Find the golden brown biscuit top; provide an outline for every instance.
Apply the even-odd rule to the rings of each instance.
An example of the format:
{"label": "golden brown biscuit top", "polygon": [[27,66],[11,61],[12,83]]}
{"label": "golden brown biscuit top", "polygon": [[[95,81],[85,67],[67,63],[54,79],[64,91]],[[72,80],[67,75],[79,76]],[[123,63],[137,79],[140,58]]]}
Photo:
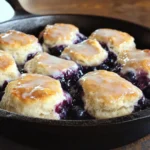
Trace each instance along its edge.
{"label": "golden brown biscuit top", "polygon": [[0,45],[3,45],[15,47],[25,46],[29,44],[34,44],[32,43],[38,42],[38,40],[35,36],[23,33],[23,32],[13,30],[9,30],[8,32],[0,34]]}
{"label": "golden brown biscuit top", "polygon": [[79,81],[83,89],[85,94],[90,93],[87,95],[93,95],[97,100],[98,101],[104,101],[104,105],[106,104],[110,104],[115,102],[124,100],[127,101],[133,100],[133,98],[142,97],[142,93],[141,90],[136,87],[126,80],[122,78],[118,75],[116,73],[110,72],[103,70],[98,70],[100,71],[96,71],[88,73],[82,77]]}
{"label": "golden brown biscuit top", "polygon": [[40,75],[36,74],[23,74],[20,78],[15,81],[10,82],[9,84],[15,84],[15,85],[11,91],[11,94],[18,98],[21,101],[25,103],[31,103],[35,101],[39,101],[43,100],[43,101],[52,99],[59,94],[62,96],[63,94],[63,92],[59,81],[54,79],[47,76]]}
{"label": "golden brown biscuit top", "polygon": [[72,60],[82,65],[90,65],[88,66],[98,65],[107,58],[108,54],[107,53],[100,45],[96,40],[89,39],[81,43],[69,46],[70,47],[65,48],[61,55],[62,58],[67,58]]}
{"label": "golden brown biscuit top", "polygon": [[62,72],[72,68],[77,69],[78,67],[76,63],[72,61],[63,59],[50,55],[49,54],[44,52],[45,53],[41,53],[37,55],[36,55],[34,59],[36,60],[39,66],[44,66],[49,69],[49,73],[50,71],[51,73],[60,71]]}
{"label": "golden brown biscuit top", "polygon": [[4,71],[12,65],[14,64],[15,66],[15,62],[11,55],[8,53],[0,50],[0,70],[3,71]]}
{"label": "golden brown biscuit top", "polygon": [[76,26],[69,24],[65,24],[57,23],[53,25],[47,25],[43,33],[44,40],[55,41],[59,41],[72,40],[76,34],[77,32],[78,34],[79,30]]}
{"label": "golden brown biscuit top", "polygon": [[130,51],[123,54],[121,55],[123,56],[120,56],[119,60],[122,65],[123,63],[123,67],[124,66],[122,71],[124,71],[129,68],[132,68],[136,70],[143,70],[149,73],[150,73],[150,50],[138,50],[134,51]]}
{"label": "golden brown biscuit top", "polygon": [[113,46],[120,46],[122,43],[127,42],[134,39],[133,38],[133,37],[128,34],[129,33],[118,31],[118,30],[103,28],[104,29],[99,29],[93,32],[90,37],[92,39],[97,39],[99,41],[106,42],[106,43],[110,42]]}

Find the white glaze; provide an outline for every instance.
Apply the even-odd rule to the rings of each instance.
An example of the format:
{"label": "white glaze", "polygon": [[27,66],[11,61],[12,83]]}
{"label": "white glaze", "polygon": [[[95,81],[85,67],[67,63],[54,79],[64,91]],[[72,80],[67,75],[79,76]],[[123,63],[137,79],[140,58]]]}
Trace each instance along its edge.
{"label": "white glaze", "polygon": [[119,55],[125,51],[130,51],[135,50],[136,44],[135,46],[134,39],[132,36],[125,32],[118,31],[118,30],[111,29],[107,29],[103,28],[105,29],[99,29],[93,32],[89,38],[91,39],[95,39],[101,42],[102,42],[106,43],[109,49],[109,50],[113,51],[116,55]]}
{"label": "white glaze", "polygon": [[127,52],[121,56],[119,60],[122,65],[124,66],[121,71],[122,74],[123,72],[123,74],[129,71],[131,71],[135,73],[136,75],[136,73],[140,73],[141,71],[144,72],[148,73],[148,76],[150,76],[150,50],[135,50],[137,51],[133,51]]}
{"label": "white glaze", "polygon": [[57,46],[60,45],[69,45],[73,44],[73,43],[77,38],[77,34],[79,33],[79,29],[73,25],[69,24],[56,24],[52,25],[47,25],[44,31],[43,30],[44,43],[50,46],[51,47]]}
{"label": "white glaze", "polygon": [[18,78],[20,74],[16,65],[15,61],[12,56],[8,53],[0,50],[0,86],[2,86],[6,80],[8,83],[9,81],[14,80]]}
{"label": "white glaze", "polygon": [[[56,80],[49,77],[35,74],[23,74],[16,84],[16,88],[13,89],[13,91],[17,93],[22,96],[20,97],[23,99],[33,99],[37,100],[39,97],[38,92],[40,92],[44,94],[43,96],[48,96],[48,93],[47,93],[49,90],[53,96],[53,94],[61,93],[62,95],[62,99],[64,99],[63,92],[61,88],[61,86],[59,82],[59,81]],[[47,92],[46,92],[44,91],[48,91]]]}
{"label": "white glaze", "polygon": [[62,58],[64,58],[75,61],[77,63],[84,66],[93,66],[100,65],[106,58],[107,60],[108,54],[102,47],[101,47],[99,43],[95,40],[94,40],[89,39],[81,43],[69,46],[70,47],[65,48],[61,55]]}
{"label": "white glaze", "polygon": [[12,45],[13,43],[13,45],[18,44],[25,45],[30,44],[34,44],[32,43],[37,42],[37,38],[34,37],[34,36],[26,34],[25,33],[13,30],[11,30],[5,33],[1,34],[0,35],[0,42],[5,43]]}
{"label": "white glaze", "polygon": [[100,73],[96,71],[90,74],[91,73],[89,73],[82,77],[80,80],[81,83],[84,84],[84,82],[89,82],[89,86],[90,84],[94,84],[91,86],[95,85],[93,86],[98,90],[101,86],[103,87],[103,91],[102,92],[100,91],[96,94],[98,94],[98,97],[100,97],[104,95],[106,96],[113,95],[121,95],[119,96],[124,95],[134,93],[133,88],[130,84],[130,83],[125,80],[118,75],[114,73],[110,74],[104,71],[104,72]]}
{"label": "white glaze", "polygon": [[92,33],[91,38],[93,37],[93,38],[95,37],[98,41],[99,39],[106,42],[113,42],[111,43],[115,46],[117,46],[124,43],[125,42],[126,42],[132,38],[128,33],[122,32],[117,30],[109,29],[100,29],[96,30],[96,31]]}
{"label": "white glaze", "polygon": [[25,70],[30,73],[37,73],[41,74],[48,75],[55,77],[55,78],[61,76],[63,72],[64,73],[69,70],[71,71],[75,71],[79,68],[78,67],[76,63],[72,61],[66,60],[50,55],[46,53],[41,53],[37,55],[31,60],[29,61],[25,64]]}

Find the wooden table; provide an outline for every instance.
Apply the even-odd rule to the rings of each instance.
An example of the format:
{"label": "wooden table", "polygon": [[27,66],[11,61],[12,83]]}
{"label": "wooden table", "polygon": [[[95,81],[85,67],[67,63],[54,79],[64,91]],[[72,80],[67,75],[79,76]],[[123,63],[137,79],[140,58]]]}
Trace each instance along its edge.
{"label": "wooden table", "polygon": [[[123,0],[125,1],[119,0],[81,0],[80,3],[81,4],[76,4],[76,2],[77,1],[73,0],[71,6],[70,4],[66,4],[60,1],[57,4],[57,6],[52,5],[51,8],[51,13],[65,13],[69,12],[74,14],[78,13],[79,14],[93,14],[97,15],[106,16],[123,19],[126,20],[140,24],[145,26],[150,27],[150,0]],[[121,148],[115,149],[118,150],[150,150],[150,135],[149,135],[141,139],[140,139],[140,140],[128,145]],[[16,9],[20,10],[20,6],[19,5],[15,5]],[[40,4],[37,4],[37,8],[41,9],[40,8]],[[54,2],[54,0],[50,0],[49,3]],[[12,0],[10,0],[14,3],[16,3],[16,1]],[[44,2],[44,0],[41,1]],[[62,9],[63,11],[63,12],[61,11]],[[64,7],[59,7],[62,6]]]}
{"label": "wooden table", "polygon": [[123,147],[114,149],[115,150],[150,150],[150,135],[147,136],[135,142],[128,145],[124,146]]}
{"label": "wooden table", "polygon": [[[71,0],[62,0],[64,1],[56,0],[30,0],[19,0],[24,4],[25,8],[31,12],[42,14],[48,13],[49,14],[63,14],[69,13],[74,14],[92,14],[111,17],[118,18],[134,22],[142,25],[149,26],[150,28],[150,0],[123,0],[125,1],[119,0]],[[29,5],[28,7],[26,6],[25,5]]]}

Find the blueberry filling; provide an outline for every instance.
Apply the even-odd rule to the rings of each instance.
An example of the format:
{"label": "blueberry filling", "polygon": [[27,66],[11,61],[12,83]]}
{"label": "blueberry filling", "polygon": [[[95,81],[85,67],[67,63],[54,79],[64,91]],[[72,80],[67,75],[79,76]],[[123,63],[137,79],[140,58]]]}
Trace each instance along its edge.
{"label": "blueberry filling", "polygon": [[0,87],[0,91],[4,91],[8,83],[8,81],[4,81],[3,85]]}
{"label": "blueberry filling", "polygon": [[60,56],[65,47],[68,47],[65,45],[59,45],[61,46],[57,46],[50,48],[48,48],[50,54],[56,56]]}
{"label": "blueberry filling", "polygon": [[120,72],[121,68],[121,65],[117,64],[119,63],[110,64],[109,57],[107,59],[103,61],[100,65],[94,66],[81,66],[80,64],[81,69],[82,67],[83,74],[85,74],[92,71],[99,70],[104,70],[116,72]]}
{"label": "blueberry filling", "polygon": [[123,77],[138,87],[142,90],[146,89],[149,84],[150,84],[150,80],[147,76],[147,73],[146,73],[142,71],[138,72],[140,73],[135,74],[132,72],[131,71],[127,72],[127,73],[122,75],[122,77]]}
{"label": "blueberry filling", "polygon": [[42,44],[43,44],[44,40],[43,36],[39,38],[39,43]]}
{"label": "blueberry filling", "polygon": [[69,91],[70,91],[70,89],[73,85],[77,84],[76,83],[79,79],[79,78],[83,76],[83,73],[80,67],[79,68],[79,69],[74,71],[72,70],[68,70],[62,74],[64,75],[56,78],[54,77],[52,78],[58,79],[61,83],[62,86],[64,90]]}
{"label": "blueberry filling", "polygon": [[115,66],[111,71],[119,74],[122,68],[122,65],[118,63],[116,63]]}
{"label": "blueberry filling", "polygon": [[21,74],[23,73],[27,73],[26,72],[24,69],[24,65],[17,65],[18,69]]}
{"label": "blueberry filling", "polygon": [[27,56],[27,60],[25,61],[28,61],[32,59],[33,57],[34,59],[34,56],[38,53],[32,53]]}
{"label": "blueberry filling", "polygon": [[104,70],[109,70],[110,69],[108,65],[107,64],[107,58],[104,62],[99,65],[95,66],[81,66],[80,64],[80,68],[83,68],[81,69],[83,73],[84,74],[85,74],[92,71],[106,69]]}
{"label": "blueberry filling", "polygon": [[65,100],[56,106],[55,111],[55,112],[59,114],[61,120],[62,119],[66,119],[67,117],[68,111],[71,106],[72,102],[72,98],[71,97],[68,93],[64,92]]}
{"label": "blueberry filling", "polygon": [[147,76],[149,75],[145,72],[141,71],[136,74],[130,71],[124,74],[121,74],[122,77],[129,81],[136,86],[140,88],[143,92],[145,97],[149,99],[150,99],[150,80]]}
{"label": "blueberry filling", "polygon": [[[19,64],[21,65],[17,65],[18,69],[20,73],[28,73],[23,69],[25,64]],[[30,53],[32,54],[28,54],[28,55],[25,62],[29,61],[30,60],[35,57],[35,55],[38,53]]]}
{"label": "blueberry filling", "polygon": [[93,119],[84,109],[83,107],[77,106],[73,106],[69,109],[67,119],[82,120]]}
{"label": "blueberry filling", "polygon": [[4,94],[4,91],[8,83],[7,81],[4,81],[3,85],[0,87],[0,100],[1,100]]}
{"label": "blueberry filling", "polygon": [[102,42],[99,42],[102,47],[108,52],[108,57],[106,65],[109,67],[108,71],[112,71],[118,73],[120,72],[122,67],[121,64],[120,65],[117,61],[117,55],[111,51],[109,49],[106,43]]}
{"label": "blueberry filling", "polygon": [[126,79],[134,84],[135,84],[137,80],[137,76],[132,72],[128,72],[124,75],[123,75]]}
{"label": "blueberry filling", "polygon": [[73,85],[70,91],[70,93],[73,99],[73,105],[78,105],[82,107],[84,107],[84,103],[83,102],[81,99],[83,97],[84,93],[83,89],[79,83],[77,81],[77,83]]}
{"label": "blueberry filling", "polygon": [[137,74],[137,78],[136,85],[142,90],[143,90],[149,85],[150,81],[150,79],[148,77],[147,73],[143,72],[141,72],[138,76]]}
{"label": "blueberry filling", "polygon": [[1,101],[4,94],[4,91],[0,91],[0,101]]}
{"label": "blueberry filling", "polygon": [[144,94],[146,98],[150,99],[150,85],[146,87],[143,91]]}
{"label": "blueberry filling", "polygon": [[110,51],[106,43],[102,42],[99,42],[102,47],[107,51],[109,52]]}
{"label": "blueberry filling", "polygon": [[144,97],[143,97],[137,102],[139,103],[135,106],[134,107],[134,112],[135,112],[145,109],[147,106],[148,108],[149,102],[149,100]]}
{"label": "blueberry filling", "polygon": [[73,99],[72,106],[71,108],[70,106],[70,110],[69,108],[67,119],[83,120],[92,119],[94,118],[88,114],[84,108],[84,104],[82,100],[82,97],[84,93],[82,88],[78,82],[73,86],[72,85],[72,89],[70,93],[71,93]]}
{"label": "blueberry filling", "polygon": [[77,35],[77,40],[74,41],[74,44],[76,44],[80,43],[85,40],[87,39],[87,37],[80,33],[78,34]]}
{"label": "blueberry filling", "polygon": [[[56,56],[60,56],[62,52],[65,48],[66,47],[68,46],[66,45],[58,45],[60,46],[56,46],[54,47],[48,48],[50,54]],[[72,43],[77,44],[87,39],[87,37],[80,33],[76,35],[77,37],[77,39]]]}

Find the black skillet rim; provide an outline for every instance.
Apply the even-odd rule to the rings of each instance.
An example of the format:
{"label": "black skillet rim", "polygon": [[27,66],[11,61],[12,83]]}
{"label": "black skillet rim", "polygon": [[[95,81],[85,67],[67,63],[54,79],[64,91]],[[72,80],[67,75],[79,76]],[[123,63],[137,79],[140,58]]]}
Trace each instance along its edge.
{"label": "black skillet rim", "polygon": [[[133,121],[147,119],[145,118],[150,118],[150,108],[145,108],[147,109],[137,112],[135,112],[129,115],[115,118],[100,120],[93,119],[91,120],[54,120],[38,118],[31,117],[25,116],[11,112],[1,109],[0,110],[0,118],[2,119],[6,119],[17,120],[34,123],[46,124],[52,126],[75,126],[73,127],[80,126],[98,126],[118,124],[133,122]],[[24,18],[19,19],[15,19],[3,22],[4,23],[0,23],[0,25],[5,25],[5,23],[7,23],[15,21],[24,20],[32,18],[37,18],[49,16],[55,17],[56,16],[72,16],[76,17],[80,16],[84,17],[90,17],[103,18],[105,19],[118,21],[124,23],[130,24],[150,31],[150,27],[146,27],[132,22],[121,19],[114,18],[112,17],[108,17],[96,15],[88,15],[70,14],[55,14],[49,15],[49,14],[47,15],[34,15],[28,16]]]}

